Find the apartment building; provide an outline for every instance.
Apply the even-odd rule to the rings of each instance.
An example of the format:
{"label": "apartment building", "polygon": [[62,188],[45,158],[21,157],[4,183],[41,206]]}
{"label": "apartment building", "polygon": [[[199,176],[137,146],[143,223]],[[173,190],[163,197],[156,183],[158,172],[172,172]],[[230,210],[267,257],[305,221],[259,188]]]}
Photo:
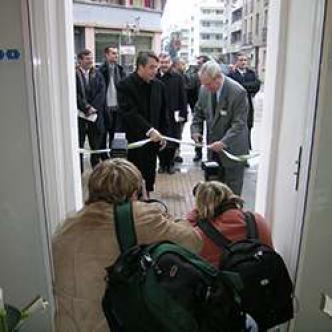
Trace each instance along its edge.
{"label": "apartment building", "polygon": [[251,62],[251,66],[255,68],[260,77],[263,79],[265,74],[267,45],[266,46],[267,36],[267,29],[269,5],[269,0],[243,0],[243,40],[242,51],[247,55]]}
{"label": "apartment building", "polygon": [[110,44],[117,44],[120,50],[120,61],[128,70],[132,70],[134,56],[139,51],[145,49],[151,49],[158,53],[161,51],[161,18],[167,0],[73,0],[74,31],[75,45],[75,53],[84,48],[89,48],[94,52],[97,65],[103,61],[103,49]]}
{"label": "apartment building", "polygon": [[205,54],[218,59],[223,52],[224,44],[224,39],[223,30],[226,23],[225,8],[224,4],[225,0],[201,0],[194,3],[193,15],[191,16],[193,33],[193,47],[192,58],[200,54]]}
{"label": "apartment building", "polygon": [[223,31],[224,31],[224,47],[223,51],[224,61],[228,63],[234,63],[236,54],[241,51],[242,47],[243,29],[243,0],[225,0],[225,23]]}

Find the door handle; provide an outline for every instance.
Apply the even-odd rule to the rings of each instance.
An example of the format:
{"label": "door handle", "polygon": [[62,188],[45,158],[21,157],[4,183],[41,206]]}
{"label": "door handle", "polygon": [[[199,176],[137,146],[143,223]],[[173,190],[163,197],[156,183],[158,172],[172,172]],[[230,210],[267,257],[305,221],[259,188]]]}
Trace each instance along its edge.
{"label": "door handle", "polygon": [[294,174],[296,178],[295,179],[295,190],[298,191],[299,185],[300,176],[301,166],[302,152],[303,148],[304,147],[300,146],[298,155],[298,159],[295,161],[296,167],[297,165],[296,171],[292,174]]}

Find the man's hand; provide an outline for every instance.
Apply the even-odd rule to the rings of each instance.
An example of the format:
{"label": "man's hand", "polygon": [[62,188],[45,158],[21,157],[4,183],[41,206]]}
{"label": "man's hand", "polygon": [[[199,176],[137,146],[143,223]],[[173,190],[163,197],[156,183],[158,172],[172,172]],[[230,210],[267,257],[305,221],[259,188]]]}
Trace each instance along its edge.
{"label": "man's hand", "polygon": [[150,138],[152,142],[159,142],[163,140],[163,137],[159,131],[155,129],[152,129],[150,133],[149,134],[149,138]]}
{"label": "man's hand", "polygon": [[193,133],[191,137],[192,137],[192,138],[195,142],[196,143],[201,143],[203,139],[203,138],[202,134],[198,133]]}
{"label": "man's hand", "polygon": [[89,115],[97,112],[97,110],[91,106],[88,110],[88,113]]}
{"label": "man's hand", "polygon": [[225,147],[225,145],[220,141],[216,141],[212,143],[207,146],[207,148],[217,153],[221,152]]}

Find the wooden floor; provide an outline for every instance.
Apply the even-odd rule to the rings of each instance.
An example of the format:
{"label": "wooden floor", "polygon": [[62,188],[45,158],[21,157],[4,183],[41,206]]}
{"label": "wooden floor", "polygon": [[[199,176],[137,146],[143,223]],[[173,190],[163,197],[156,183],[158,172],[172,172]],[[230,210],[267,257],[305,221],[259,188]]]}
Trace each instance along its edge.
{"label": "wooden floor", "polygon": [[152,197],[162,200],[168,207],[170,214],[177,218],[182,218],[193,208],[194,204],[194,198],[192,194],[192,190],[196,183],[202,180],[203,176],[202,172],[198,166],[194,168],[186,168],[185,166],[181,166],[181,171],[176,173],[172,175],[166,174],[158,174],[155,186],[155,190]]}

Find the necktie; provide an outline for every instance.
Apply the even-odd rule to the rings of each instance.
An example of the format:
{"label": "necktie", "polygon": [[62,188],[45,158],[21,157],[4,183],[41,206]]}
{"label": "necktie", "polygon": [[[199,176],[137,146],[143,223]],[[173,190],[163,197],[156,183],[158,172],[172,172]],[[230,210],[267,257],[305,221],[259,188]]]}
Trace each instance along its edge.
{"label": "necktie", "polygon": [[212,93],[212,106],[211,104],[212,108],[212,113],[214,117],[216,109],[217,103],[217,95],[216,93]]}

